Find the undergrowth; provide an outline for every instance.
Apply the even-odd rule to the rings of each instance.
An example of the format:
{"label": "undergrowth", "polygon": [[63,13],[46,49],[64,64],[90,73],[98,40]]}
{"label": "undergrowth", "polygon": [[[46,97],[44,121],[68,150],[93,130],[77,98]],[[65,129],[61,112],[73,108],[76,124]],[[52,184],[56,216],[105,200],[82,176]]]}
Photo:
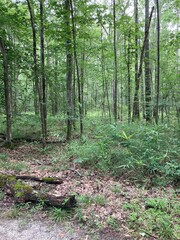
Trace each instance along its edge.
{"label": "undergrowth", "polygon": [[141,237],[153,237],[154,239],[171,240],[180,239],[180,223],[179,219],[180,215],[180,205],[177,199],[157,198],[151,198],[149,199],[145,199],[144,205],[137,201],[136,203],[133,199],[130,203],[126,203],[122,206],[124,210],[129,212],[128,221],[129,226],[132,230],[132,234],[139,239]]}
{"label": "undergrowth", "polygon": [[97,169],[105,173],[109,172],[111,175],[120,176],[125,173],[129,174],[132,177],[139,179],[148,176],[153,176],[152,183],[155,184],[165,185],[169,182],[177,183],[180,179],[180,147],[179,134],[177,130],[167,126],[147,125],[139,125],[135,124],[119,124],[117,125],[109,124],[98,126],[94,129],[94,136],[91,132],[91,138],[86,135],[80,140],[73,141],[68,147],[69,151],[69,154],[75,157],[74,162],[93,169]]}

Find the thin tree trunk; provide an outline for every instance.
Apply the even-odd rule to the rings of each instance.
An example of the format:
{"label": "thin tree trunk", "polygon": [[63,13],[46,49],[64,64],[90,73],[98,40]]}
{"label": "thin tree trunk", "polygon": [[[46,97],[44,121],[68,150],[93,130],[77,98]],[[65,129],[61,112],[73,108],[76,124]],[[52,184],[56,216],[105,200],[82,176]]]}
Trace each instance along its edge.
{"label": "thin tree trunk", "polygon": [[130,32],[129,30],[128,39],[128,43],[127,58],[127,62],[128,78],[128,123],[130,123],[131,119],[131,82],[130,67],[130,63],[131,65],[130,60]]}
{"label": "thin tree trunk", "polygon": [[39,91],[39,83],[38,72],[37,55],[37,51],[36,34],[36,30],[35,25],[34,14],[31,5],[30,0],[27,0],[27,3],[30,16],[31,25],[33,37],[33,56],[34,64],[33,68],[34,72],[34,103],[35,113],[37,116],[39,112],[38,109],[38,94],[39,96],[39,100],[41,103],[41,97]]}
{"label": "thin tree trunk", "polygon": [[84,114],[84,78],[85,64],[85,48],[83,48],[82,56],[81,59],[82,57],[81,62],[82,60],[81,65],[81,69],[80,73],[81,72],[80,76],[81,82],[81,88],[80,86],[81,90],[81,96],[82,110],[83,116]]}
{"label": "thin tree trunk", "polygon": [[67,140],[69,140],[71,139],[72,131],[72,63],[73,65],[72,59],[73,61],[72,54],[72,47],[71,38],[70,19],[70,5],[69,0],[65,0],[65,21],[67,33],[66,44],[66,102],[67,120]]}
{"label": "thin tree trunk", "polygon": [[157,38],[157,64],[156,81],[156,103],[154,115],[156,124],[158,124],[159,114],[159,104],[160,88],[160,22],[159,5],[159,0],[156,0],[156,4],[157,18],[157,26],[156,30]]}
{"label": "thin tree trunk", "polygon": [[69,0],[70,2],[71,15],[72,23],[73,40],[74,48],[74,56],[76,68],[77,76],[78,93],[78,101],[79,109],[80,125],[80,133],[81,137],[83,133],[83,114],[82,107],[81,90],[81,86],[80,77],[78,61],[77,54],[77,50],[76,45],[77,47],[76,38],[76,29],[75,25],[74,12],[72,0]]}
{"label": "thin tree trunk", "polygon": [[47,135],[47,120],[46,103],[46,86],[45,69],[44,51],[44,0],[40,0],[40,26],[41,24],[40,31],[40,43],[41,61],[41,76],[42,94],[42,101],[39,103],[42,105],[41,110],[42,128],[42,137],[43,147],[45,147]]}
{"label": "thin tree trunk", "polygon": [[[138,0],[134,0],[134,8],[135,24],[135,90],[136,88],[138,92],[139,85],[138,76],[138,25],[139,21],[138,16]],[[134,119],[135,118],[139,119],[140,115],[139,110],[139,97],[137,93],[134,100],[137,102],[134,102],[133,113],[133,114],[132,118]]]}
{"label": "thin tree trunk", "polygon": [[[144,60],[145,66],[145,102],[146,106],[145,111],[146,112],[145,117],[147,122],[151,121],[151,90],[150,67],[149,47],[149,33],[148,35],[145,44],[145,56]],[[145,0],[145,32],[150,31],[148,30],[149,20],[149,0]]]}
{"label": "thin tree trunk", "polygon": [[12,143],[11,141],[12,141],[11,123],[11,103],[10,82],[8,70],[8,59],[7,50],[6,50],[4,42],[2,38],[0,36],[0,49],[2,53],[3,59],[3,71],[4,75],[3,79],[4,83],[5,101],[6,120],[6,139],[7,147],[11,147]]}
{"label": "thin tree trunk", "polygon": [[114,81],[113,98],[113,109],[115,122],[117,122],[117,118],[118,114],[117,109],[117,92],[118,78],[117,61],[117,52],[116,35],[116,2],[117,1],[113,0],[113,15],[114,31]]}
{"label": "thin tree trunk", "polygon": [[138,118],[139,118],[139,92],[140,80],[142,72],[143,58],[144,57],[145,45],[147,38],[149,34],[149,31],[152,17],[154,9],[154,8],[153,6],[150,14],[148,25],[148,28],[146,30],[143,43],[142,50],[141,49],[140,63],[137,77],[137,81],[135,87],[134,101],[133,106],[133,114],[132,119],[133,121]]}

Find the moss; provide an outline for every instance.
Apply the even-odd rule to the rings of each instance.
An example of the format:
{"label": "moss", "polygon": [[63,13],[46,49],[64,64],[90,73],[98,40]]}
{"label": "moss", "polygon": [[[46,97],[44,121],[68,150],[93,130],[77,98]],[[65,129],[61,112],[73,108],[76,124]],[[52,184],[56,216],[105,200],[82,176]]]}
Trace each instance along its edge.
{"label": "moss", "polygon": [[0,188],[3,188],[3,185],[4,187],[7,181],[7,176],[6,176],[2,174],[0,174]]}
{"label": "moss", "polygon": [[56,178],[49,177],[46,177],[42,178],[43,181],[47,183],[50,183],[57,180]]}
{"label": "moss", "polygon": [[24,184],[22,181],[18,180],[13,187],[14,189],[15,198],[24,200],[30,195],[31,195],[33,190],[31,186]]}
{"label": "moss", "polygon": [[8,185],[6,184],[10,185],[16,181],[16,178],[14,176],[10,175],[0,174],[0,188],[2,188],[6,185]]}

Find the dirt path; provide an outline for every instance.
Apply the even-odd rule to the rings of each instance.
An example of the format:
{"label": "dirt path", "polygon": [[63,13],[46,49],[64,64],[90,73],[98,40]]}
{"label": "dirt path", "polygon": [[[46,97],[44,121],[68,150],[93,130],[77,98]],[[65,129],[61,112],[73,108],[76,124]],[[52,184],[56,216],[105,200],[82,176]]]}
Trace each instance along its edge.
{"label": "dirt path", "polygon": [[88,235],[86,235],[80,229],[76,228],[73,229],[71,226],[67,227],[55,224],[53,224],[47,221],[44,222],[36,220],[16,219],[0,219],[0,239],[3,240],[35,240],[79,240],[84,239],[82,240],[88,239]]}

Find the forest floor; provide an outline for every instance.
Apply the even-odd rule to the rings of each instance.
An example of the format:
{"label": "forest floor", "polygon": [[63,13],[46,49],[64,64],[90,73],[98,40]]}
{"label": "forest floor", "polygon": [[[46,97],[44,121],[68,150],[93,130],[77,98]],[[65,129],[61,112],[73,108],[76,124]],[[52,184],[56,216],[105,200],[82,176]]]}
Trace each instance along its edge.
{"label": "forest floor", "polygon": [[[59,212],[54,209],[48,210],[39,205],[33,206],[26,204],[17,207],[10,198],[0,193],[1,204],[0,211],[0,232],[1,240],[9,240],[13,239],[22,240],[30,239],[47,240],[64,239],[68,240],[73,239],[94,240],[98,239],[102,240],[145,239],[178,239],[179,230],[171,228],[167,232],[166,225],[167,219],[162,219],[159,231],[165,227],[164,232],[161,231],[161,236],[153,228],[153,223],[158,217],[157,213],[150,217],[145,212],[150,208],[156,208],[153,206],[159,204],[158,208],[167,209],[169,202],[177,206],[179,196],[171,186],[165,187],[157,187],[149,186],[148,178],[143,185],[136,184],[122,176],[117,177],[105,176],[96,171],[89,170],[81,167],[78,163],[73,163],[73,157],[65,162],[58,161],[58,157],[63,153],[65,143],[60,146],[57,144],[51,145],[43,151],[39,143],[25,143],[19,145],[12,150],[1,148],[0,151],[1,156],[0,169],[1,173],[28,175],[43,177],[57,177],[63,179],[63,183],[59,185],[48,185],[44,183],[38,183],[41,190],[55,195],[75,194],[78,203],[76,208],[71,212]],[[153,199],[162,199],[157,203],[147,204]],[[178,224],[175,217],[173,225],[177,228]],[[175,210],[172,215],[177,213]]]}

